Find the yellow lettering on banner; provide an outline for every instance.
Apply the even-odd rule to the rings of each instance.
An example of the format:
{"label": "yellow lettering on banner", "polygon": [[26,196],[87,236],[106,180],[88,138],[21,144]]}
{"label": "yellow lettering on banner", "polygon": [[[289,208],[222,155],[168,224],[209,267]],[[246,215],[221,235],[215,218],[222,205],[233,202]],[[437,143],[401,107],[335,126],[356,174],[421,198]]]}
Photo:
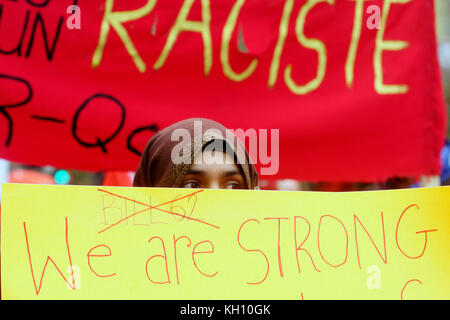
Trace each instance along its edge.
{"label": "yellow lettering on banner", "polygon": [[100,65],[103,55],[104,50],[111,26],[112,26],[119,36],[123,43],[128,53],[133,60],[138,70],[142,73],[146,71],[146,65],[140,56],[131,39],[127,31],[122,24],[126,22],[139,19],[149,14],[153,9],[157,0],[148,0],[144,6],[138,9],[134,10],[119,12],[113,12],[114,0],[105,0],[105,13],[101,24],[100,37],[92,58],[92,67],[94,68]]}
{"label": "yellow lettering on banner", "polygon": [[380,28],[377,33],[375,51],[374,55],[375,87],[376,92],[380,94],[404,94],[408,92],[409,88],[407,85],[387,85],[383,83],[382,53],[387,50],[394,51],[398,51],[404,49],[408,47],[409,43],[405,41],[391,41],[383,40],[388,17],[391,4],[394,3],[406,4],[412,0],[385,0],[383,3],[382,15],[381,20],[381,24]]}
{"label": "yellow lettering on banner", "polygon": [[294,3],[294,0],[286,0],[284,6],[279,28],[279,34],[277,42],[274,51],[271,63],[269,77],[268,81],[268,85],[271,89],[275,85],[278,75],[279,66],[282,53],[284,46],[285,41],[288,31],[288,26]]}
{"label": "yellow lettering on banner", "polygon": [[331,5],[334,5],[334,0],[308,0],[300,11],[296,21],[296,33],[298,41],[305,47],[317,51],[318,57],[318,64],[316,77],[305,85],[297,85],[292,78],[292,65],[289,65],[285,68],[284,77],[286,84],[293,93],[303,95],[315,90],[319,87],[323,80],[325,74],[327,61],[326,48],[324,43],[317,39],[309,39],[304,34],[304,26],[307,14],[316,5],[321,2],[326,2]]}
{"label": "yellow lettering on banner", "polygon": [[235,28],[238,16],[240,11],[242,7],[246,0],[237,0],[234,5],[231,11],[223,29],[222,37],[222,41],[221,52],[220,56],[224,74],[230,79],[237,82],[242,81],[249,77],[253,73],[256,68],[258,63],[257,59],[253,59],[249,66],[248,66],[246,70],[240,73],[236,73],[231,67],[229,61],[229,45],[233,31]]}
{"label": "yellow lettering on banner", "polygon": [[185,0],[176,19],[175,23],[170,31],[165,45],[159,57],[154,65],[154,70],[160,69],[164,64],[177,39],[180,32],[187,31],[201,33],[204,45],[204,71],[205,75],[209,75],[212,65],[212,43],[210,29],[211,14],[210,13],[210,4],[209,0],[201,0],[202,10],[202,21],[191,21],[187,20],[188,15],[195,0]]}
{"label": "yellow lettering on banner", "polygon": [[350,44],[346,61],[345,68],[346,85],[350,88],[353,86],[354,76],[354,70],[356,55],[361,34],[363,16],[364,2],[369,0],[352,0],[356,2],[355,7],[353,27]]}

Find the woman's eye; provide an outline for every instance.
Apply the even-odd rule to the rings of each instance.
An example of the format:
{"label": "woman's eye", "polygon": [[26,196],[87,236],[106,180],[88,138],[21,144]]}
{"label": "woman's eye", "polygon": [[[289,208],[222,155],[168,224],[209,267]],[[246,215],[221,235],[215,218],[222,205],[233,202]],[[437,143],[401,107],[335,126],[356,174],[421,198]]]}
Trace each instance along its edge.
{"label": "woman's eye", "polygon": [[190,181],[185,183],[181,186],[184,188],[201,188],[200,184],[198,182],[192,181]]}
{"label": "woman's eye", "polygon": [[224,189],[242,189],[242,185],[238,182],[230,182],[225,185]]}

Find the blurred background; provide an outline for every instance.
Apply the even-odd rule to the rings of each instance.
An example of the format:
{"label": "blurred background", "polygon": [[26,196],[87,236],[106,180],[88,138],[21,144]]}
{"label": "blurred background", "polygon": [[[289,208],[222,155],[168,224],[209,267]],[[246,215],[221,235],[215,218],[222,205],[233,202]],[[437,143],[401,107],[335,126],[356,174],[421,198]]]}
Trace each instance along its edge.
{"label": "blurred background", "polygon": [[[15,183],[56,184],[122,186],[131,186],[134,172],[85,172],[48,166],[38,167],[15,163],[0,159],[0,183],[10,182]],[[287,190],[339,191],[376,190],[415,187],[430,185],[448,185],[450,178],[450,146],[449,142],[450,132],[450,127],[447,125],[447,142],[441,153],[442,168],[441,177],[426,178],[430,181],[419,181],[405,177],[396,177],[382,183],[373,184],[367,183],[348,183],[344,181],[339,183],[331,183],[327,182],[311,183],[305,181],[285,180],[271,181],[261,180],[261,189]],[[447,118],[450,114],[450,0],[435,0],[437,38],[438,38],[438,52],[442,73],[447,111]],[[450,119],[446,119],[448,124]]]}

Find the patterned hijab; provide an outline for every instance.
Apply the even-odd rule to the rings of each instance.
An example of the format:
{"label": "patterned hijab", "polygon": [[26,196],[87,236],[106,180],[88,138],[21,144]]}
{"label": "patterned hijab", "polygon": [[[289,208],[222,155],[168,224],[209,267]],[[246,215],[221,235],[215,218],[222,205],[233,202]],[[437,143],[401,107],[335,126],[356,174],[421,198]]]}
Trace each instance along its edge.
{"label": "patterned hijab", "polygon": [[[197,118],[190,118],[176,123],[157,132],[149,141],[144,150],[133,181],[133,186],[138,187],[179,187],[184,177],[189,170],[196,155],[202,152],[206,145],[213,141],[222,140],[226,142],[231,148],[246,183],[246,189],[258,189],[258,174],[254,166],[250,163],[250,159],[245,147],[239,139],[222,125],[212,120]],[[179,132],[189,132],[191,140],[187,142],[183,141],[183,148],[180,148]],[[179,149],[180,159],[188,159],[177,164],[172,161],[172,150],[175,148]],[[178,129],[185,129],[180,131],[174,132]],[[201,127],[201,132],[199,132],[199,124]]]}

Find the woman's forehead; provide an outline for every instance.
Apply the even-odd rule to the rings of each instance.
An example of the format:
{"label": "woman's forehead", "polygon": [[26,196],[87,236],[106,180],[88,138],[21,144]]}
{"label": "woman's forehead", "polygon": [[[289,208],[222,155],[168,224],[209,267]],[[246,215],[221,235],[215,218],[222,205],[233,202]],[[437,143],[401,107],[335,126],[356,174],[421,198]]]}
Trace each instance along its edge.
{"label": "woman's forehead", "polygon": [[191,168],[195,168],[197,169],[204,168],[210,165],[217,165],[233,167],[237,167],[235,159],[232,154],[218,150],[205,150],[196,155],[193,162]]}

